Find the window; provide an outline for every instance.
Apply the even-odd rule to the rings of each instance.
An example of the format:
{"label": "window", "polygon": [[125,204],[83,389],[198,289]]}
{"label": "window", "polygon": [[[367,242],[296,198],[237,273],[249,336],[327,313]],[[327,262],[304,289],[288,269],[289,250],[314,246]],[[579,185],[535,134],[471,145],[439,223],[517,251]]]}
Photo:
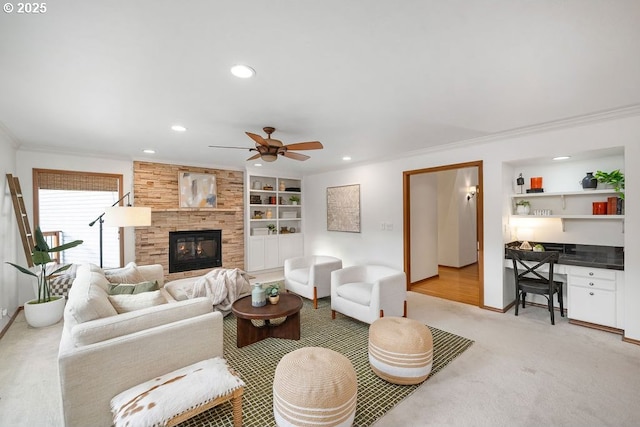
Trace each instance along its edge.
{"label": "window", "polygon": [[[58,236],[61,244],[78,239],[83,240],[83,244],[70,251],[62,251],[60,263],[80,263],[89,262],[100,265],[100,221],[96,221],[93,226],[89,225],[104,212],[105,207],[111,206],[122,197],[122,175],[53,170],[33,169],[34,195],[34,224],[39,225],[43,233]],[[117,267],[123,264],[123,243],[120,228],[103,227],[102,235],[103,243],[103,267]]]}

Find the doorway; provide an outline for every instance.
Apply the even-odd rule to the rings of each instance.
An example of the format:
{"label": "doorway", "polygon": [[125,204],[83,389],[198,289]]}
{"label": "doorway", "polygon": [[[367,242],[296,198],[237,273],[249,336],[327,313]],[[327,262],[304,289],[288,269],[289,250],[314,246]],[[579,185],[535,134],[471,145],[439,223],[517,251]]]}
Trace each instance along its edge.
{"label": "doorway", "polygon": [[[434,181],[437,177],[437,173],[471,168],[477,171],[477,183],[471,183],[481,190],[483,185],[482,161],[469,162],[403,172],[403,213],[404,231],[403,235],[404,257],[404,266],[407,277],[407,289],[418,291],[450,300],[476,305],[480,307],[484,307],[483,258],[483,191],[478,191],[472,196],[468,194],[468,202],[473,196],[476,224],[475,237],[477,253],[477,262],[460,268],[443,267],[436,264],[437,272],[430,273],[430,277],[423,279],[416,279],[411,271],[418,272],[423,269],[413,252],[417,252],[423,242],[416,236],[435,233],[433,221],[437,222],[437,217],[426,227],[416,226],[417,221],[412,221],[412,213],[415,220],[423,207],[433,210],[433,205],[437,205],[437,197],[429,199],[425,202],[425,197],[417,197],[411,186],[413,181],[414,187],[426,180]],[[437,258],[437,252],[431,255]]]}

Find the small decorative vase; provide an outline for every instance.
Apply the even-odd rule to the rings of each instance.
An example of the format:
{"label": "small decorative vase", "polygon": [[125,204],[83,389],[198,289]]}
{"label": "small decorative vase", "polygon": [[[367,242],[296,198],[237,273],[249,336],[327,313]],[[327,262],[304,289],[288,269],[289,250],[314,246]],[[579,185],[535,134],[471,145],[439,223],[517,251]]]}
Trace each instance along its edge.
{"label": "small decorative vase", "polygon": [[598,181],[596,180],[598,179],[593,176],[593,172],[587,172],[585,177],[583,178],[581,182],[583,189],[585,189],[592,190],[597,188]]}
{"label": "small decorative vase", "polygon": [[284,181],[280,181],[279,187],[279,191],[285,191],[286,187],[285,183]]}
{"label": "small decorative vase", "polygon": [[266,305],[266,298],[265,291],[262,287],[261,283],[255,283],[251,294],[252,304],[253,307],[261,307]]}
{"label": "small decorative vase", "polygon": [[269,296],[269,302],[272,304],[277,304],[279,302],[280,296],[281,295],[278,295],[274,296]]}

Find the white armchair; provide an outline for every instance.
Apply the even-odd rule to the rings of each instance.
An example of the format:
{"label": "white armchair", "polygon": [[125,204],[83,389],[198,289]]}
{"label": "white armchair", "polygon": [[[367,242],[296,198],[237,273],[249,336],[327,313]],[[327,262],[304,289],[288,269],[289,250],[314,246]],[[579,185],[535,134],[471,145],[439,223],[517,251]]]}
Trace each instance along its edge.
{"label": "white armchair", "polygon": [[331,273],[331,297],[332,319],[335,319],[335,313],[337,312],[370,324],[381,317],[388,316],[407,317],[406,300],[406,276],[404,272],[383,266],[375,265],[359,265],[336,270]]}
{"label": "white armchair", "polygon": [[285,288],[289,291],[313,301],[316,310],[318,298],[328,297],[331,293],[331,272],[342,268],[342,261],[337,258],[329,256],[306,256],[290,258],[284,261],[284,270]]}

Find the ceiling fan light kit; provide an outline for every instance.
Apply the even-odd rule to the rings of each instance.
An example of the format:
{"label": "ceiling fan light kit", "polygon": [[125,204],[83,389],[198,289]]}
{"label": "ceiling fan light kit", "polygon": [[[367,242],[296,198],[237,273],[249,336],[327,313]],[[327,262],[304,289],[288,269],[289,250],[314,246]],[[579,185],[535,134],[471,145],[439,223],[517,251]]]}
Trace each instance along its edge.
{"label": "ceiling fan light kit", "polygon": [[[279,140],[271,138],[271,134],[275,131],[275,127],[264,127],[263,131],[268,134],[266,139],[257,134],[249,132],[245,132],[255,143],[255,148],[249,148],[248,151],[256,151],[257,153],[247,159],[247,161],[254,160],[260,158],[266,162],[273,162],[277,159],[279,155],[295,160],[302,161],[306,160],[311,157],[306,155],[294,152],[294,150],[307,150],[322,149],[323,145],[318,141],[301,142],[285,145]],[[224,148],[247,149],[242,147],[220,146],[208,146],[212,148]]]}

